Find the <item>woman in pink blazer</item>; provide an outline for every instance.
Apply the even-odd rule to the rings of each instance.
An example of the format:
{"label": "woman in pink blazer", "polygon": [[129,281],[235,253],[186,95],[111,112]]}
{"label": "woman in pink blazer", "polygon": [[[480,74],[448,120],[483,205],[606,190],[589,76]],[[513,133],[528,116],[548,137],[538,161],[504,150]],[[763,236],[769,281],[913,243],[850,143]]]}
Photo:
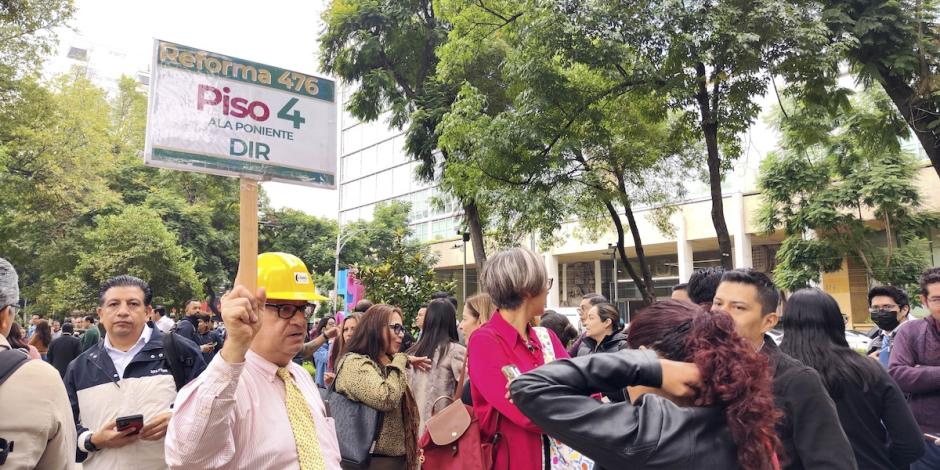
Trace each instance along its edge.
{"label": "woman in pink blazer", "polygon": [[480,278],[481,290],[489,294],[497,309],[491,320],[474,332],[468,344],[469,370],[474,411],[480,422],[481,440],[494,443],[494,470],[538,470],[542,468],[543,452],[542,431],[520,412],[507,398],[507,379],[501,371],[505,365],[514,365],[523,373],[544,364],[544,357],[568,358],[568,354],[553,332],[546,330],[552,350],[545,351],[530,321],[544,312],[546,299],[553,280],[548,278],[542,257],[524,248],[516,248],[496,254],[486,261]]}

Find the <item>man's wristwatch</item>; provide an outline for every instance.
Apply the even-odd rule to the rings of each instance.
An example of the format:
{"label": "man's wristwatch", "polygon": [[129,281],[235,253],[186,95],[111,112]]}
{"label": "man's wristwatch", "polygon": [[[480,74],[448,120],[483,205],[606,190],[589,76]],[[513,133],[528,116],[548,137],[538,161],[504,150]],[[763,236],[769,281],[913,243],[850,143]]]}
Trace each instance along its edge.
{"label": "man's wristwatch", "polygon": [[84,444],[85,449],[86,449],[90,452],[97,452],[99,449],[93,444],[92,439],[93,434],[89,434],[86,438]]}

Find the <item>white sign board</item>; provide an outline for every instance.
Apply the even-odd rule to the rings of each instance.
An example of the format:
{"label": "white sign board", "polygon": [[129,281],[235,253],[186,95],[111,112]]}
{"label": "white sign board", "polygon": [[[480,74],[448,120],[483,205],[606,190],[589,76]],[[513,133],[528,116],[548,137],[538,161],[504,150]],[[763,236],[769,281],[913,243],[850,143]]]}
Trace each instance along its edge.
{"label": "white sign board", "polygon": [[156,40],[150,85],[145,165],[188,171],[284,182],[330,188],[336,188],[336,112],[334,83],[326,79],[163,41]]}

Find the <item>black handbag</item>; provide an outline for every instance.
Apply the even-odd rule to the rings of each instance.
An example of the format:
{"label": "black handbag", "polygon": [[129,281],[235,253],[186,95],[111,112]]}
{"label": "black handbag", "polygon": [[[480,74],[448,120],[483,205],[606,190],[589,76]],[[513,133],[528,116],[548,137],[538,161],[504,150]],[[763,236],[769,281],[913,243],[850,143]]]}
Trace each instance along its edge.
{"label": "black handbag", "polygon": [[326,402],[327,409],[334,420],[341,456],[341,463],[343,468],[368,468],[377,441],[384,421],[384,413],[358,401],[353,400],[335,390],[342,364],[342,360],[337,368],[336,375],[328,390]]}

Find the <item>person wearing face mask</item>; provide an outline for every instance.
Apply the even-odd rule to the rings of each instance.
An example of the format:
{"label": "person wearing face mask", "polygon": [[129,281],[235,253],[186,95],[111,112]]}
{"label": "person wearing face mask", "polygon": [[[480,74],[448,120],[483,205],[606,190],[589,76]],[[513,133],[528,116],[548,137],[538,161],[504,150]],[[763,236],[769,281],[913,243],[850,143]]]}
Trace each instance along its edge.
{"label": "person wearing face mask", "polygon": [[887,369],[893,339],[900,326],[910,318],[910,307],[908,295],[902,290],[893,286],[878,286],[871,289],[868,294],[868,299],[871,318],[878,328],[873,334],[873,340],[868,351],[869,356],[877,359]]}

